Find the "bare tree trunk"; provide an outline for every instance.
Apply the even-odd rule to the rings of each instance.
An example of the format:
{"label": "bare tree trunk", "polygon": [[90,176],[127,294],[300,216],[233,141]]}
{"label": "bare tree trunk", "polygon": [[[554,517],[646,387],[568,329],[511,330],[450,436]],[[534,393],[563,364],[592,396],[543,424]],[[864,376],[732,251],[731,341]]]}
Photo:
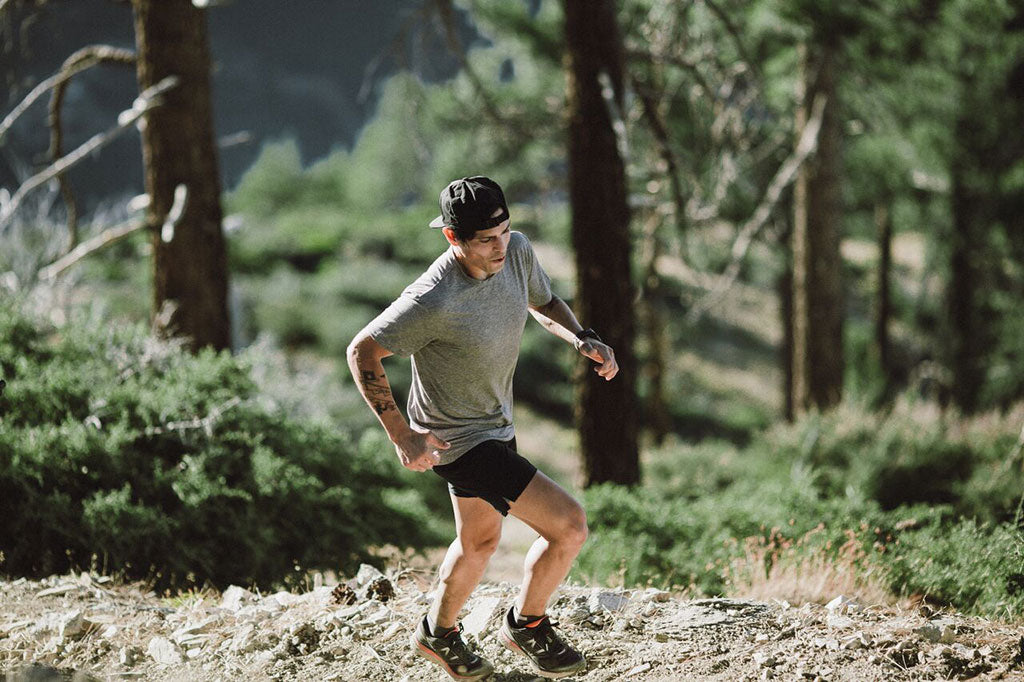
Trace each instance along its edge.
{"label": "bare tree trunk", "polygon": [[602,95],[602,78],[612,86],[621,109],[622,77],[622,50],[613,1],[609,0],[565,0],[565,32],[568,50],[567,100],[568,112],[569,195],[572,208],[572,237],[577,269],[577,311],[584,324],[594,327],[616,351],[621,373],[608,383],[587,369],[578,384],[577,419],[580,433],[586,486],[606,481],[634,485],[640,478],[637,436],[636,371],[634,352],[634,291],[631,277],[629,221],[624,168],[607,103]]}
{"label": "bare tree trunk", "polygon": [[828,44],[802,50],[802,77],[806,90],[802,95],[796,121],[798,137],[808,120],[810,104],[818,94],[826,97],[817,155],[800,169],[794,190],[793,259],[793,403],[796,413],[814,406],[823,409],[837,404],[841,398],[844,365],[842,331],[844,310],[841,278],[839,158],[841,135],[836,99],[835,48]]}
{"label": "bare tree trunk", "polygon": [[[153,297],[154,326],[162,334],[186,337],[194,350],[208,345],[218,349],[230,348],[230,329],[227,302],[227,266],[225,241],[221,225],[220,186],[212,122],[209,75],[210,63],[205,14],[189,0],[132,0],[135,16],[139,84],[142,90],[170,75],[180,76],[181,85],[166,95],[166,103],[147,114],[142,129],[143,156],[150,202],[154,270]],[[168,218],[178,186],[186,188],[181,214]]]}

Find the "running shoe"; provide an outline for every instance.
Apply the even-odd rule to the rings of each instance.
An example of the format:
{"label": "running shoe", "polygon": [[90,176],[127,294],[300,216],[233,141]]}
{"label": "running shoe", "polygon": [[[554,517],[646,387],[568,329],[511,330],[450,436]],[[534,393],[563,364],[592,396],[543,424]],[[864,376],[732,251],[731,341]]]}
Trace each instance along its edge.
{"label": "running shoe", "polygon": [[479,680],[491,674],[494,670],[493,666],[485,659],[473,653],[461,637],[462,624],[441,637],[430,636],[426,617],[423,617],[410,639],[416,654],[438,665],[455,680]]}
{"label": "running shoe", "polygon": [[561,639],[554,629],[557,623],[551,621],[548,616],[544,616],[521,627],[517,627],[511,607],[503,620],[499,635],[502,644],[512,651],[525,655],[529,660],[535,673],[540,676],[551,679],[565,677],[586,669],[585,658]]}

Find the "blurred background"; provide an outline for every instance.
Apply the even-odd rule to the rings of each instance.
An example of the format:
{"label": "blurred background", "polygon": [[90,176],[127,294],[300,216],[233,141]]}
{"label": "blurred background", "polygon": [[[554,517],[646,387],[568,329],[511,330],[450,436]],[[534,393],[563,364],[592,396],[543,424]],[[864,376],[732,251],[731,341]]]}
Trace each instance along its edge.
{"label": "blurred background", "polygon": [[[344,570],[445,545],[453,529],[440,481],[404,471],[347,373],[346,344],[446,247],[426,224],[437,212],[437,194],[452,178],[485,173],[504,186],[515,228],[529,236],[558,293],[618,350],[621,378],[601,387],[566,345],[528,322],[516,377],[517,438],[525,454],[584,499],[593,532],[572,578],[607,585],[653,584],[691,592],[827,600],[844,591],[881,599],[915,598],[1015,620],[1024,606],[1024,304],[1024,6],[1010,1],[927,0],[850,3],[797,0],[409,0],[283,3],[266,0],[0,0],[0,103],[0,378],[0,571],[17,576],[92,567],[161,585],[302,584],[311,570]],[[391,361],[386,369],[402,405],[410,382],[407,362]]]}

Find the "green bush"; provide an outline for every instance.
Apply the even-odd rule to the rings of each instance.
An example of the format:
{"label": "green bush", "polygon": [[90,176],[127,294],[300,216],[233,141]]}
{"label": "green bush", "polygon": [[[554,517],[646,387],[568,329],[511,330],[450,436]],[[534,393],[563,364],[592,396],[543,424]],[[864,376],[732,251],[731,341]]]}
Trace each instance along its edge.
{"label": "green bush", "polygon": [[573,575],[590,582],[683,587],[700,594],[728,594],[738,565],[767,572],[777,559],[812,566],[823,560],[848,565],[879,582],[894,595],[919,595],[963,610],[990,616],[1016,618],[1024,617],[1024,539],[1020,518],[1024,474],[1013,454],[1020,422],[1020,409],[968,420],[904,402],[890,415],[877,415],[851,405],[768,431],[743,448],[724,442],[707,442],[693,446],[670,445],[647,453],[646,482],[642,490],[600,485],[583,493],[592,535],[581,554]]}
{"label": "green bush", "polygon": [[399,467],[391,453],[358,445],[354,436],[322,421],[294,418],[258,393],[247,359],[209,351],[194,355],[148,337],[143,329],[73,323],[61,328],[48,328],[5,305],[0,308],[0,372],[9,385],[0,401],[0,544],[7,573],[41,575],[99,563],[102,568],[169,586],[200,582],[269,585],[296,575],[294,567],[348,570],[370,557],[369,548],[382,545],[421,546],[441,540],[436,528],[423,525],[422,498],[396,475]]}

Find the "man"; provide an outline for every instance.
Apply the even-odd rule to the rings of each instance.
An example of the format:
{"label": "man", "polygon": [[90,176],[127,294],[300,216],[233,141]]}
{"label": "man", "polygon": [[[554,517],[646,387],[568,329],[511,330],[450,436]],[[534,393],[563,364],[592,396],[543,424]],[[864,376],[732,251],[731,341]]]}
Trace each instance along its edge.
{"label": "man", "polygon": [[[348,364],[359,388],[388,434],[404,467],[416,472],[431,470],[447,480],[458,532],[441,565],[435,601],[411,638],[415,652],[437,664],[457,680],[476,680],[493,673],[493,665],[467,648],[457,622],[459,612],[479,582],[500,537],[503,516],[511,513],[540,534],[526,555],[523,587],[504,619],[498,636],[506,647],[527,657],[536,673],[554,679],[585,669],[584,656],[562,641],[546,614],[549,599],[568,571],[587,536],[586,515],[578,502],[516,451],[512,414],[512,379],[528,311],[547,329],[596,363],[595,372],[608,381],[618,372],[613,350],[591,329],[583,329],[566,303],[552,294],[549,281],[524,234],[512,232],[504,193],[495,181],[479,176],[452,181],[440,195],[441,214],[429,225],[441,229],[450,247],[382,313],[355,337],[347,349]],[[411,357],[413,376],[405,420],[396,405],[381,360],[393,354]]]}

